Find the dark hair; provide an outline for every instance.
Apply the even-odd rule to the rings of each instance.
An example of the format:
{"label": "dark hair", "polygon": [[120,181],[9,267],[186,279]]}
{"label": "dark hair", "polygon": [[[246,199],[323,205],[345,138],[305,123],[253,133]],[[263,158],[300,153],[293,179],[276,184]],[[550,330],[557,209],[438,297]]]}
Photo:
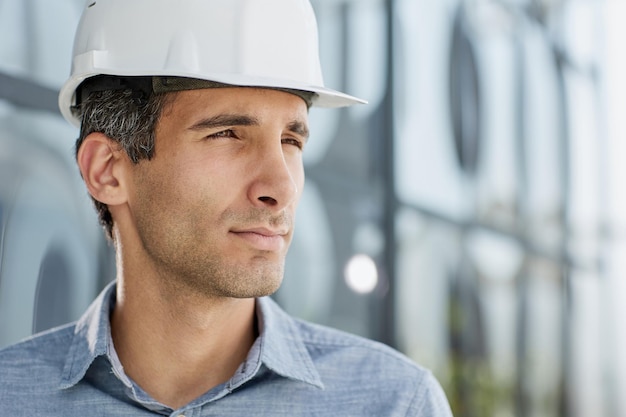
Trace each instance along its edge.
{"label": "dark hair", "polygon": [[[154,154],[155,129],[167,100],[171,93],[152,94],[148,96],[137,95],[137,91],[129,89],[109,90],[91,92],[76,106],[72,110],[74,114],[81,122],[80,135],[75,144],[76,156],[84,140],[90,133],[97,132],[102,133],[119,144],[122,149],[126,152],[132,162],[136,164],[143,159],[151,159]],[[98,201],[92,197],[100,222],[104,229],[108,238],[113,241],[113,220],[107,205]]]}

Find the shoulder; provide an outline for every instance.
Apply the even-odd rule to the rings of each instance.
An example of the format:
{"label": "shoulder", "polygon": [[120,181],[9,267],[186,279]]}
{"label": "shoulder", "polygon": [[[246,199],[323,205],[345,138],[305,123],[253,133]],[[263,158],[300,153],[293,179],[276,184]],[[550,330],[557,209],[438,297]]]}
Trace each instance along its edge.
{"label": "shoulder", "polygon": [[393,405],[401,415],[415,415],[450,416],[449,406],[445,395],[438,381],[430,371],[396,350],[384,344],[338,330],[300,320],[294,319],[302,340],[327,388],[337,392],[345,391],[347,397],[354,398],[358,396],[372,408],[381,405],[381,415],[389,415],[382,411]]}
{"label": "shoulder", "polygon": [[74,332],[74,324],[68,324],[30,337],[16,344],[7,347],[0,350],[0,372],[3,376],[0,380],[0,395],[5,387],[14,391],[18,388],[26,388],[30,383],[40,385],[55,375],[57,384],[65,363]]}
{"label": "shoulder", "polygon": [[336,329],[294,318],[294,321],[298,329],[303,342],[309,350],[317,354],[330,354],[339,353],[347,359],[352,355],[359,357],[363,356],[370,360],[376,360],[384,362],[386,366],[394,365],[403,368],[409,367],[414,373],[427,372],[426,369],[418,365],[407,357],[396,350],[382,343]]}
{"label": "shoulder", "polygon": [[[429,377],[429,371],[412,361],[407,357],[396,350],[384,344],[343,331],[307,321],[293,316],[284,311],[277,303],[267,297],[260,299],[261,318],[267,337],[283,340],[286,346],[292,346],[295,350],[304,349],[319,372],[322,379],[335,378],[345,381],[356,382],[360,379],[366,379],[373,375],[377,375],[377,380],[390,379],[397,381],[401,379],[415,383]],[[344,376],[340,373],[347,370],[357,370]]]}
{"label": "shoulder", "polygon": [[358,370],[357,373],[364,377],[376,375],[378,380],[382,382],[387,379],[402,380],[406,383],[418,385],[432,378],[431,372],[427,369],[416,363],[400,352],[382,343],[332,328],[298,319],[294,319],[296,325],[299,330],[299,334],[311,357],[318,368],[328,366],[345,370],[350,369]]}

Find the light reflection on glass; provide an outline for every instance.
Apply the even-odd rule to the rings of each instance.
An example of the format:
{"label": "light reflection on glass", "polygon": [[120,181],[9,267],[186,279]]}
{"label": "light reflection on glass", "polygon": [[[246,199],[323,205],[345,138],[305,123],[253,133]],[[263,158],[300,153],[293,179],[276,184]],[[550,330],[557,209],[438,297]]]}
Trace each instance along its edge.
{"label": "light reflection on glass", "polygon": [[344,272],[346,283],[351,290],[359,294],[369,294],[375,289],[378,283],[378,271],[374,260],[369,256],[361,254],[357,254],[350,259],[347,263]]}

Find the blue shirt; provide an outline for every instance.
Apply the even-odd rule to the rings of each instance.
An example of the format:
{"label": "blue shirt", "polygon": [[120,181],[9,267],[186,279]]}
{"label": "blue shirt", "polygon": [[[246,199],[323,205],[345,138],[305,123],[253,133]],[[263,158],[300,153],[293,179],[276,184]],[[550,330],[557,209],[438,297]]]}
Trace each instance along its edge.
{"label": "blue shirt", "polygon": [[178,410],[173,410],[155,401],[125,374],[112,343],[109,318],[115,301],[115,285],[110,285],[98,297],[78,322],[42,333],[0,351],[0,414],[4,416],[65,416],[148,416],[161,415],[193,417],[206,416],[359,416],[418,416],[429,417],[452,416],[442,389],[431,373],[415,364],[399,353],[382,344],[293,318],[284,312],[269,297],[256,300],[260,334],[244,362],[229,381],[215,388]]}

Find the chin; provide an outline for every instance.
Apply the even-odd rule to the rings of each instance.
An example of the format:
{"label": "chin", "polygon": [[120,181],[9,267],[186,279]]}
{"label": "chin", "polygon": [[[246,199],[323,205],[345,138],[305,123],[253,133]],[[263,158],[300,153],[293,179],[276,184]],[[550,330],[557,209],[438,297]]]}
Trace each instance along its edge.
{"label": "chin", "polygon": [[264,270],[262,271],[242,271],[238,274],[233,274],[227,277],[223,276],[219,281],[206,282],[206,287],[198,290],[208,291],[208,295],[232,298],[255,298],[267,296],[274,294],[282,284],[283,276],[283,268],[274,267],[271,271]]}
{"label": "chin", "polygon": [[233,289],[231,297],[236,298],[257,298],[262,297],[269,296],[275,293],[279,288],[282,282],[282,278],[277,280],[275,279],[263,280],[262,285],[258,285],[253,287]]}

